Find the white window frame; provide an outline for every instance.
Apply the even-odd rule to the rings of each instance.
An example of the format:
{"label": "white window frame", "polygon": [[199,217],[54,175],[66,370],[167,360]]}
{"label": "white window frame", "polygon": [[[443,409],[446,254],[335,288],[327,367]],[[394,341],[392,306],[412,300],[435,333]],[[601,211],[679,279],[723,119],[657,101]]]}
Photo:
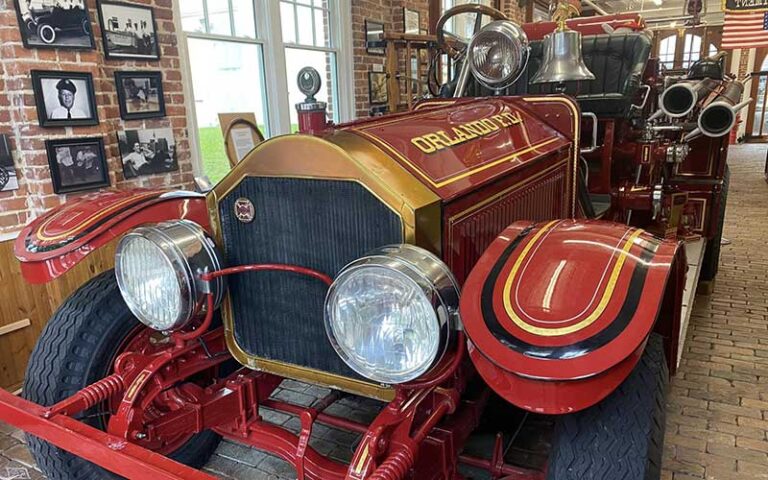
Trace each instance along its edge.
{"label": "white window frame", "polygon": [[188,38],[226,41],[261,45],[262,55],[262,73],[266,98],[267,117],[266,122],[271,137],[291,133],[290,109],[295,107],[289,104],[288,83],[296,79],[286,79],[285,47],[289,47],[335,53],[336,73],[336,90],[338,117],[342,123],[355,119],[355,98],[341,92],[354,92],[353,52],[351,24],[351,0],[329,0],[329,27],[331,34],[329,47],[317,47],[283,42],[281,29],[279,0],[253,0],[256,32],[256,39],[184,31],[181,22],[180,0],[173,0],[174,22],[179,39],[180,64],[187,117],[187,127],[194,175],[198,176],[204,173],[198,129],[188,45]]}

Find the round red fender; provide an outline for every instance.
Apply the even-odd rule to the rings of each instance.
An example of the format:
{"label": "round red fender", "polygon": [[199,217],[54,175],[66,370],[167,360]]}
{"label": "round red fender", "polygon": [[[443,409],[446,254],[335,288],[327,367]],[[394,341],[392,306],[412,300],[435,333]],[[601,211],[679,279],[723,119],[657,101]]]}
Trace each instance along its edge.
{"label": "round red fender", "polygon": [[470,355],[481,376],[499,394],[513,404],[530,411],[551,414],[568,413],[586,408],[602,400],[626,378],[639,359],[660,309],[671,267],[678,248],[677,243],[659,239],[642,230],[607,222],[576,220],[564,220],[538,224],[520,222],[508,227],[484,253],[465,283],[460,309],[469,344]]}

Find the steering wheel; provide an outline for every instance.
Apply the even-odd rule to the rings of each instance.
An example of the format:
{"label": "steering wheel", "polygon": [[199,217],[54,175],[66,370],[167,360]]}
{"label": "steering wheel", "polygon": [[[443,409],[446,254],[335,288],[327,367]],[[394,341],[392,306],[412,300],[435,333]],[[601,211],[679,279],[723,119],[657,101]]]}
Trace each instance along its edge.
{"label": "steering wheel", "polygon": [[473,35],[477,33],[482,27],[482,18],[484,14],[495,20],[507,20],[508,18],[504,13],[494,8],[480,4],[467,3],[451,8],[444,13],[439,20],[436,26],[437,45],[454,60],[458,59],[466,48],[466,44],[462,50],[457,49],[446,40],[447,36],[464,45],[464,41],[459,37],[445,30],[446,23],[453,17],[460,14],[472,13],[476,14]]}

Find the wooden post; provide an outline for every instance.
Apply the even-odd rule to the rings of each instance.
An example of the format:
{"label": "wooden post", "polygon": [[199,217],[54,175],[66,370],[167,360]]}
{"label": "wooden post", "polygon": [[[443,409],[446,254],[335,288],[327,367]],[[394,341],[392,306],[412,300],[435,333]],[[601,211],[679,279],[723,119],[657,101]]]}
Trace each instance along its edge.
{"label": "wooden post", "polygon": [[388,103],[389,113],[397,112],[400,104],[400,93],[397,76],[398,70],[398,53],[396,44],[392,41],[386,41],[386,64],[388,99]]}

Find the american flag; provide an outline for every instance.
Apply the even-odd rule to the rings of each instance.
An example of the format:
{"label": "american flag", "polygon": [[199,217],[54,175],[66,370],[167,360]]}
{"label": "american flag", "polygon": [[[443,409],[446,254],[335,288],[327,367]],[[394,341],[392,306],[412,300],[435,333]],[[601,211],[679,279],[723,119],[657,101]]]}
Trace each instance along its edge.
{"label": "american flag", "polygon": [[768,46],[768,12],[764,9],[760,11],[726,11],[721,49],[733,49],[752,48]]}

